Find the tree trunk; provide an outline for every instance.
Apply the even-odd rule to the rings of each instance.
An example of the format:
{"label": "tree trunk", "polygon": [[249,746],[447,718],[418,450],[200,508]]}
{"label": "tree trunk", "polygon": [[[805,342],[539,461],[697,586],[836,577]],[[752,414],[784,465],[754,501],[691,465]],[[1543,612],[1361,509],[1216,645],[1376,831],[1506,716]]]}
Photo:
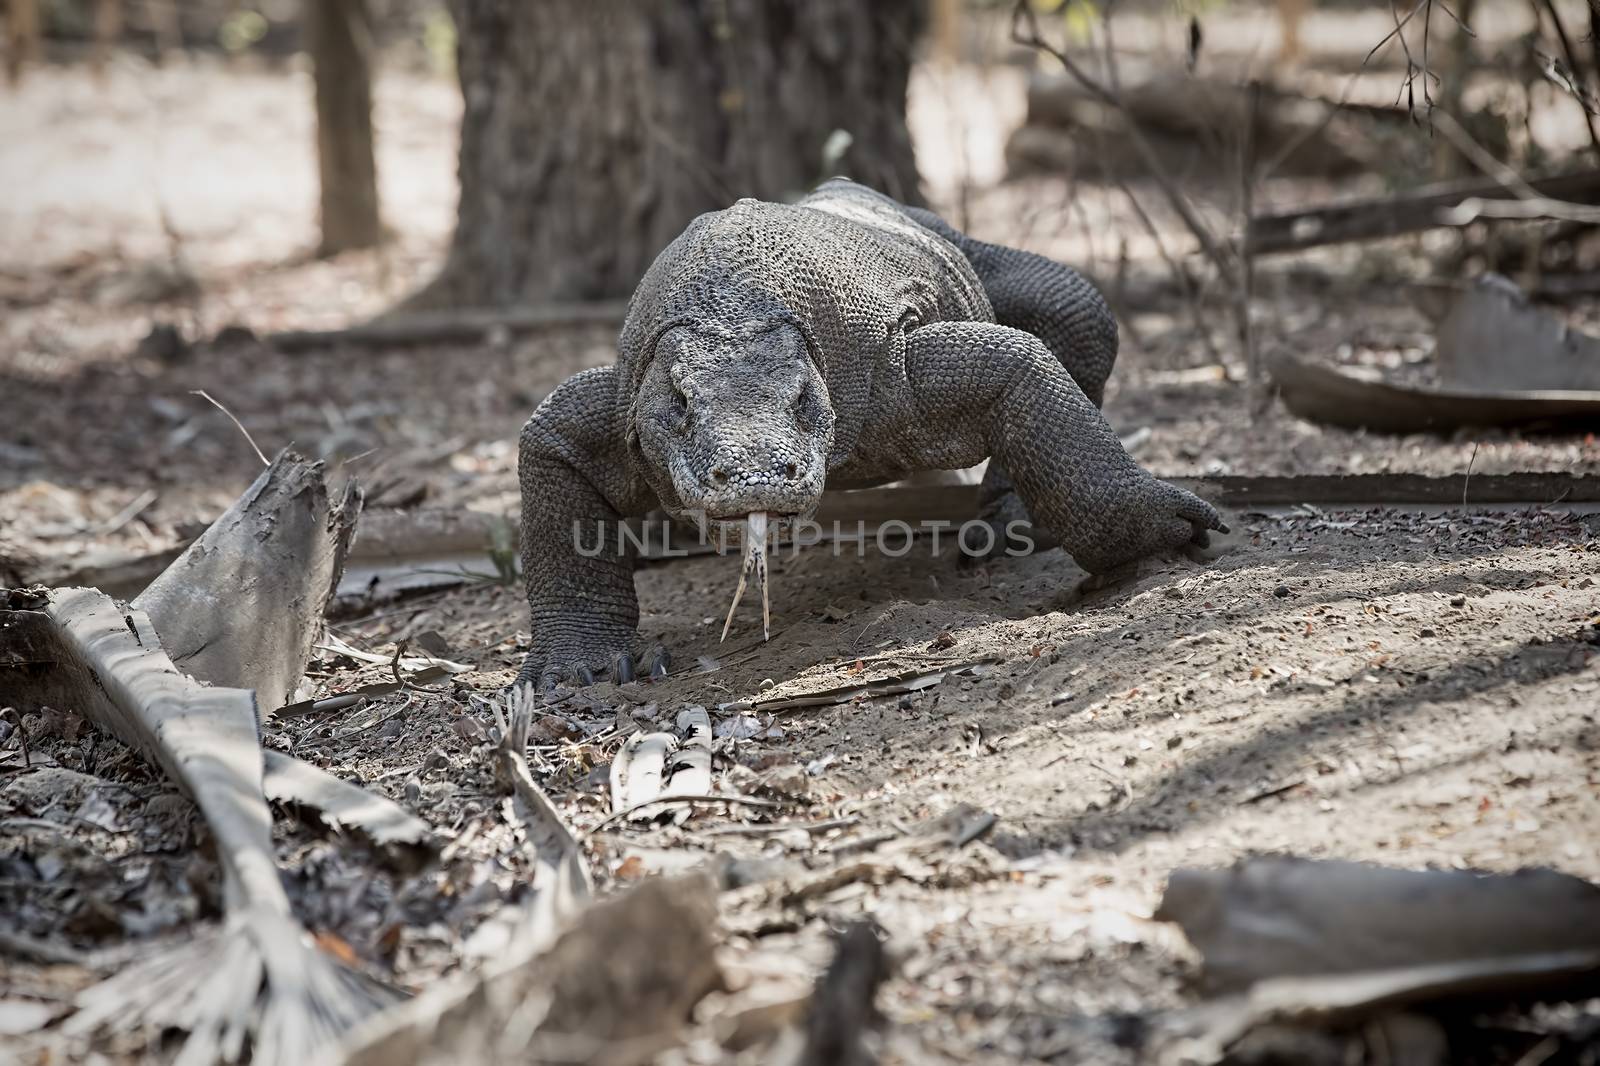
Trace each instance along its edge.
{"label": "tree trunk", "polygon": [[9,0],[6,11],[7,51],[6,70],[9,83],[14,86],[19,84],[26,64],[37,62],[40,50],[40,14],[38,0]]}
{"label": "tree trunk", "polygon": [[121,0],[96,0],[93,15],[93,48],[91,54],[91,67],[96,79],[103,79],[111,54],[122,31],[123,13]]}
{"label": "tree trunk", "polygon": [[[912,47],[924,21],[923,0],[680,0],[668,4],[616,0],[454,0],[465,106],[461,136],[459,225],[442,275],[414,299],[413,306],[503,305],[626,296],[657,253],[695,216],[747,196],[774,200],[799,196],[821,178],[841,172],[902,199],[919,201],[918,181],[904,113]],[[838,149],[837,129],[850,134],[849,147],[825,164],[825,145]]]}
{"label": "tree trunk", "polygon": [[373,143],[371,91],[372,32],[367,0],[307,0],[304,7],[308,46],[314,64],[321,199],[322,255],[375,246],[382,238]]}

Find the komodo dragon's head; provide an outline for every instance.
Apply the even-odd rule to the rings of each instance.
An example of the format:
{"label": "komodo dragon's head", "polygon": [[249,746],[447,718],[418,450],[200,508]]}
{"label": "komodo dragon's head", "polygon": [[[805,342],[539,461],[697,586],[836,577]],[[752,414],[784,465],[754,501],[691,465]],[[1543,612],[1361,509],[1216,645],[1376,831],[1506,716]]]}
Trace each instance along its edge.
{"label": "komodo dragon's head", "polygon": [[820,498],[833,441],[834,417],[826,385],[799,329],[790,322],[765,320],[728,327],[704,323],[674,326],[660,335],[646,369],[629,428],[644,462],[644,474],[669,514],[690,522],[743,522],[752,514],[765,514],[775,521],[812,515]]}

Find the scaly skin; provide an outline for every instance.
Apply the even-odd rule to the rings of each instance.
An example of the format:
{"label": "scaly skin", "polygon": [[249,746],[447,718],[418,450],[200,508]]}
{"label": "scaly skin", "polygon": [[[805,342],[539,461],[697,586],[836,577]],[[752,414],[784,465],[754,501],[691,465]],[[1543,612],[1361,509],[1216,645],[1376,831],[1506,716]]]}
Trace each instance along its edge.
{"label": "scaly skin", "polygon": [[[533,646],[518,681],[545,685],[665,671],[665,651],[637,647],[638,608],[629,561],[617,540],[617,523],[659,507],[686,521],[810,514],[825,484],[863,485],[992,460],[983,490],[986,511],[994,520],[1022,509],[1085,569],[1098,574],[1144,556],[1207,543],[1207,530],[1224,528],[1216,511],[1195,496],[1151,477],[1127,454],[1097,408],[1116,355],[1116,325],[1099,293],[1077,273],[1036,255],[972,240],[928,212],[908,208],[846,180],[834,179],[794,206],[747,200],[697,219],[655,261],[631,300],[615,366],[582,372],[554,391],[530,418],[521,437],[522,553],[533,625]],[[596,524],[608,532],[597,552]]]}

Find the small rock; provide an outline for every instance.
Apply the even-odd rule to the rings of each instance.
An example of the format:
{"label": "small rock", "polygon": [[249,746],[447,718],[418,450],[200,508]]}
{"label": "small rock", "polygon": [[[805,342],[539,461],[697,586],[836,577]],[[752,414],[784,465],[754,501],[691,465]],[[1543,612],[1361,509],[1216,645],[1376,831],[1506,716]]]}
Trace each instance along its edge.
{"label": "small rock", "polygon": [[1279,585],[1274,590],[1274,596],[1281,598],[1287,598],[1291,593],[1290,588],[1286,585]]}
{"label": "small rock", "polygon": [[55,1005],[14,998],[0,999],[0,1035],[11,1037],[25,1036],[43,1028],[59,1012]]}
{"label": "small rock", "polygon": [[440,658],[449,658],[452,654],[452,649],[447,640],[439,632],[430,629],[416,634],[410,638],[413,645],[432,656]]}
{"label": "small rock", "polygon": [[463,715],[454,721],[453,728],[456,733],[463,741],[473,745],[485,743],[488,737],[487,730],[482,722],[472,715]]}
{"label": "small rock", "polygon": [[1466,597],[1463,595],[1452,596],[1449,602],[1452,607],[1463,607],[1466,603]]}
{"label": "small rock", "polygon": [[1438,636],[1435,630],[1431,628],[1422,628],[1419,632],[1419,637],[1424,638],[1432,638]]}
{"label": "small rock", "polygon": [[213,347],[219,349],[234,348],[257,344],[259,340],[258,336],[249,326],[237,323],[233,323],[224,326],[211,341]]}
{"label": "small rock", "polygon": [[185,358],[189,352],[189,346],[178,327],[169,323],[155,323],[139,342],[136,348],[136,355],[166,363],[175,363]]}
{"label": "small rock", "polygon": [[767,691],[773,689],[776,685],[775,681],[770,678],[763,678],[758,686],[758,691]]}
{"label": "small rock", "polygon": [[753,715],[745,713],[719,721],[715,728],[715,736],[719,738],[750,739],[763,733],[767,727]]}
{"label": "small rock", "polygon": [[96,777],[59,766],[45,766],[15,777],[0,793],[7,802],[28,815],[42,816],[47,812],[55,811],[59,822],[86,800],[102,782]]}

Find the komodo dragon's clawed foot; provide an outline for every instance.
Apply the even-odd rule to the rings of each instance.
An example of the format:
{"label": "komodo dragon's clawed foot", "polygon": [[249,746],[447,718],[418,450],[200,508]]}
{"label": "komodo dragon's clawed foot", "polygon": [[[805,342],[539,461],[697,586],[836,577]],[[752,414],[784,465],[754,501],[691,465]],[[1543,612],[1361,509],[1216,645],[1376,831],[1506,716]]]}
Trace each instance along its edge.
{"label": "komodo dragon's clawed foot", "polygon": [[1128,561],[1153,556],[1188,552],[1209,547],[1211,531],[1227,534],[1230,529],[1213,506],[1183,488],[1147,476],[1119,509],[1120,513],[1106,532],[1106,543],[1077,561],[1093,573],[1101,573]]}
{"label": "komodo dragon's clawed foot", "polygon": [[636,653],[629,650],[607,650],[601,640],[585,648],[564,649],[546,653],[537,650],[529,655],[516,681],[516,685],[533,684],[541,691],[547,692],[561,686],[574,687],[586,686],[601,681],[624,684],[647,678],[653,680],[665,677],[670,666],[670,653],[657,643]]}

